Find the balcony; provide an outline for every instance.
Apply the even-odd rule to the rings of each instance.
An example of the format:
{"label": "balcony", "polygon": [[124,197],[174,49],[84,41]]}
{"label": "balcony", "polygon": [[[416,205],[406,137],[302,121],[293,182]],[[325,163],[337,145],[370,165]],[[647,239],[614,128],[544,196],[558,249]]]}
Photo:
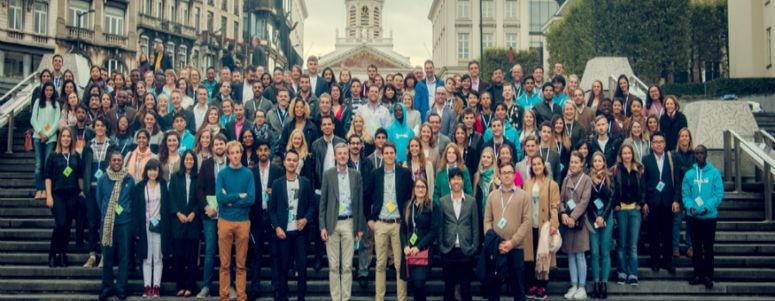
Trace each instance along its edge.
{"label": "balcony", "polygon": [[72,39],[77,39],[79,36],[79,32],[80,34],[80,39],[86,41],[93,41],[94,39],[94,31],[90,29],[84,28],[79,28],[72,26],[67,26],[68,32],[68,37]]}
{"label": "balcony", "polygon": [[23,32],[14,31],[10,31],[10,29],[7,33],[9,38],[13,39],[22,40],[24,39],[25,35]]}
{"label": "balcony", "polygon": [[188,36],[196,37],[197,33],[195,28],[191,26],[182,25],[182,33],[183,35]]}
{"label": "balcony", "polygon": [[160,20],[155,17],[141,13],[140,15],[139,13],[138,25],[141,26],[146,27],[150,29],[157,29],[161,26],[160,24]]}
{"label": "balcony", "polygon": [[127,48],[128,42],[128,37],[120,35],[107,33],[103,33],[105,40],[106,44],[110,45],[111,46],[117,46],[123,48]]}

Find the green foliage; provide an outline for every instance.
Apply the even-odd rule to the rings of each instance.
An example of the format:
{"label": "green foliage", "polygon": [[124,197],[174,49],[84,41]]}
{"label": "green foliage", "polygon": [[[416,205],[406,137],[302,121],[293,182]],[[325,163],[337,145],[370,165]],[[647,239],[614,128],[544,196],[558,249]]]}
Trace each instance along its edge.
{"label": "green foliage", "polygon": [[680,96],[694,95],[712,97],[719,97],[728,94],[735,94],[738,96],[760,94],[770,94],[775,93],[775,79],[771,78],[743,78],[739,79],[721,79],[709,81],[705,84],[701,83],[677,84],[667,84],[662,87],[665,94],[670,94]]}
{"label": "green foliage", "polygon": [[510,71],[513,65],[520,64],[527,74],[533,67],[539,65],[539,54],[537,50],[519,51],[513,51],[513,63],[509,63],[509,50],[501,48],[484,49],[484,58],[481,63],[481,73],[489,82],[489,77],[496,68],[499,68],[504,71],[505,77],[506,80],[510,80]]}
{"label": "green foliage", "polygon": [[[627,56],[636,74],[647,82],[672,81],[676,73],[686,71],[690,66],[691,45],[694,38],[704,39],[702,46],[704,56],[718,58],[715,54],[709,55],[705,49],[711,52],[719,50],[725,43],[726,25],[721,29],[719,24],[726,24],[726,18],[718,14],[726,12],[726,2],[713,2],[700,5],[691,4],[685,0],[660,0],[638,1],[604,0],[577,0],[563,14],[564,18],[550,27],[546,34],[547,45],[550,56],[549,63],[563,62],[568,73],[581,73],[589,59],[599,56]],[[708,12],[712,11],[713,19],[714,25],[707,29],[703,22],[695,22],[692,18]],[[702,5],[704,10],[693,14],[693,9]],[[692,32],[696,29],[701,29],[702,34]]]}

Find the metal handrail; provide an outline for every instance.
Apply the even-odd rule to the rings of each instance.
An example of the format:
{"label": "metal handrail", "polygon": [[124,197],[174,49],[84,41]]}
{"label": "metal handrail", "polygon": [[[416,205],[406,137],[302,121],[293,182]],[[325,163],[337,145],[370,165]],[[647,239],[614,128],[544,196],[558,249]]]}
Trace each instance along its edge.
{"label": "metal handrail", "polygon": [[758,143],[763,143],[771,150],[773,150],[773,145],[775,145],[775,138],[771,134],[764,130],[760,129],[760,130],[754,133],[754,141]]}
{"label": "metal handrail", "polygon": [[[648,94],[648,86],[644,83],[637,77],[637,76],[633,75],[628,77],[630,84],[630,92],[644,101]],[[609,83],[608,87],[611,99],[613,99],[616,90],[618,86],[618,75],[611,74],[608,79]]]}
{"label": "metal handrail", "polygon": [[[766,154],[754,144],[745,140],[733,130],[726,130],[724,133],[724,179],[728,181],[734,177],[734,182],[735,192],[742,192],[742,172],[741,168],[742,154],[744,153],[753,159],[755,168],[762,171],[762,181],[764,188],[763,195],[764,193],[765,221],[773,221],[772,185],[775,163],[775,159]],[[734,151],[734,158],[731,157]]]}
{"label": "metal handrail", "polygon": [[32,72],[32,73],[28,75],[28,76],[18,83],[12,88],[2,96],[0,98],[0,103],[2,103],[8,98],[19,91],[16,91],[26,86],[25,83],[36,78],[37,78],[38,72]]}
{"label": "metal handrail", "polygon": [[38,71],[34,71],[1,97],[0,100],[9,99],[0,105],[0,128],[7,125],[7,145],[6,154],[13,154],[13,142],[15,126],[14,123],[15,114],[24,109],[30,102],[31,97],[23,97],[27,95],[19,95],[19,92],[23,92],[27,88],[34,84],[38,75]]}

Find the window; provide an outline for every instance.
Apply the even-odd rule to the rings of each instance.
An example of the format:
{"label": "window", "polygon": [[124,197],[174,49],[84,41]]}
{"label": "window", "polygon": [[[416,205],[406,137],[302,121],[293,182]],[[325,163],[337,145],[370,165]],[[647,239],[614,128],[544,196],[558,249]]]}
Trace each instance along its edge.
{"label": "window", "polygon": [[228,28],[227,19],[225,16],[222,16],[221,19],[220,27],[220,31],[221,35],[225,36],[227,32],[227,26]]}
{"label": "window", "polygon": [[456,9],[456,17],[460,19],[465,19],[470,18],[471,13],[470,10],[470,1],[472,0],[457,0]]}
{"label": "window", "polygon": [[181,14],[182,24],[188,26],[190,25],[190,18],[189,3],[187,2],[181,2]]}
{"label": "window", "polygon": [[373,25],[377,26],[378,25],[380,24],[380,10],[377,6],[375,9],[374,7],[373,20]]}
{"label": "window", "polygon": [[548,0],[532,0],[529,4],[529,30],[530,34],[535,35],[542,35],[541,31],[544,24],[548,21],[550,17],[554,15],[558,8],[556,1]]}
{"label": "window", "polygon": [[214,67],[215,59],[214,55],[206,55],[205,58],[205,67]]}
{"label": "window", "polygon": [[518,35],[515,33],[506,33],[505,38],[505,44],[506,48],[510,48],[517,49],[518,43]]}
{"label": "window", "polygon": [[162,18],[163,6],[163,0],[158,0],[157,5],[156,18],[160,19]]}
{"label": "window", "polygon": [[234,5],[233,7],[234,15],[239,16],[240,14],[239,8],[240,8],[239,4],[239,0],[234,0]]}
{"label": "window", "polygon": [[457,58],[460,60],[465,60],[469,58],[470,54],[470,47],[469,43],[470,35],[469,33],[458,33],[457,50]]}
{"label": "window", "polygon": [[112,74],[115,72],[124,72],[124,65],[119,62],[118,60],[114,59],[108,59],[105,63],[105,68],[107,69],[108,73],[108,74]]}
{"label": "window", "polygon": [[201,11],[199,7],[196,7],[195,9],[194,22],[195,22],[194,27],[196,32],[199,33],[200,31],[200,19]]}
{"label": "window", "polygon": [[363,8],[362,6],[361,17],[361,25],[363,26],[367,26],[369,23],[369,8],[365,6]]}
{"label": "window", "polygon": [[228,0],[222,0],[221,4],[221,8],[223,11],[227,11],[228,9]]}
{"label": "window", "polygon": [[187,66],[188,65],[188,61],[187,57],[188,51],[187,46],[183,45],[181,45],[178,50],[178,56],[179,60],[178,61],[179,65],[178,68],[183,68]]}
{"label": "window", "polygon": [[169,1],[169,19],[167,19],[171,22],[175,23],[177,20],[177,11],[175,1]]}
{"label": "window", "polygon": [[199,63],[199,50],[195,49],[193,50],[192,51],[192,55],[191,57],[192,63],[195,68],[199,68],[200,64]]}
{"label": "window", "polygon": [[170,58],[170,61],[172,66],[176,66],[175,63],[175,45],[173,42],[169,41],[166,46],[164,50],[166,55]]}
{"label": "window", "polygon": [[106,7],[105,11],[105,15],[104,28],[105,32],[109,34],[120,35],[124,35],[124,11],[121,9],[113,7]]}
{"label": "window", "polygon": [[348,22],[349,26],[356,26],[356,8],[355,6],[351,6],[349,9],[349,13]]}
{"label": "window", "polygon": [[207,3],[208,1],[208,5],[212,6],[216,5],[214,3],[214,0],[208,0]]}
{"label": "window", "polygon": [[143,0],[142,5],[142,13],[146,15],[151,15],[152,1],[153,0]]}
{"label": "window", "polygon": [[34,6],[34,33],[43,35],[47,34],[47,18],[48,4],[43,2],[36,2]]}
{"label": "window", "polygon": [[485,18],[493,18],[494,16],[494,1],[492,0],[484,0],[480,3],[482,3],[482,17]]}
{"label": "window", "polygon": [[22,30],[24,14],[22,6],[23,6],[22,0],[10,0],[8,8],[8,25],[9,29],[18,30]]}
{"label": "window", "polygon": [[[78,27],[78,15],[81,14],[80,19],[80,24],[81,28],[89,28],[89,21],[88,14],[84,14],[89,10],[90,6],[87,2],[79,0],[71,0],[68,10],[69,21],[68,25],[74,27]],[[13,3],[13,1],[10,2]]]}
{"label": "window", "polygon": [[484,49],[489,49],[494,48],[494,37],[493,33],[483,33],[482,40],[482,45]]}
{"label": "window", "polygon": [[139,43],[140,47],[140,51],[148,56],[150,53],[150,42],[148,37],[144,35],[143,35],[141,36],[140,37],[140,41]]}
{"label": "window", "polygon": [[771,27],[766,28],[767,50],[767,60],[768,62],[767,69],[770,69],[772,66],[772,35]]}
{"label": "window", "polygon": [[239,22],[235,21],[234,20],[233,33],[233,39],[237,40],[239,36],[239,32],[240,28],[239,26]]}
{"label": "window", "polygon": [[206,22],[207,26],[207,30],[211,33],[212,33],[214,25],[213,26],[213,22],[214,18],[213,13],[208,11],[207,14]]}
{"label": "window", "polygon": [[506,0],[505,2],[504,13],[504,17],[508,19],[514,19],[518,17],[518,5],[517,0]]}

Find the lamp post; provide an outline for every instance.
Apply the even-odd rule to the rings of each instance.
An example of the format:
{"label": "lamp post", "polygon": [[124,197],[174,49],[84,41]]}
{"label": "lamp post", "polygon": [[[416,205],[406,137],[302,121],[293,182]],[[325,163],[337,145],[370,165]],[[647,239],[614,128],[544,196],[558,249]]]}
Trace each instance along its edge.
{"label": "lamp post", "polygon": [[95,12],[95,10],[93,9],[89,9],[88,11],[78,12],[76,13],[77,17],[76,23],[77,31],[77,45],[76,50],[77,48],[77,53],[81,53],[81,40],[80,36],[81,32],[81,18]]}

